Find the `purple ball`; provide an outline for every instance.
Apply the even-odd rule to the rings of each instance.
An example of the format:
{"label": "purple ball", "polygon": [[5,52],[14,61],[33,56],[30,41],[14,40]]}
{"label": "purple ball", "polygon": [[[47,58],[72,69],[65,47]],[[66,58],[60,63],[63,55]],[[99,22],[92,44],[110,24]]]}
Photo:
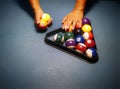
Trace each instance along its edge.
{"label": "purple ball", "polygon": [[68,39],[66,42],[66,46],[67,48],[71,48],[71,49],[75,48],[76,43],[74,39],[72,38]]}
{"label": "purple ball", "polygon": [[91,24],[90,20],[87,18],[83,18],[82,21],[83,26],[85,24]]}

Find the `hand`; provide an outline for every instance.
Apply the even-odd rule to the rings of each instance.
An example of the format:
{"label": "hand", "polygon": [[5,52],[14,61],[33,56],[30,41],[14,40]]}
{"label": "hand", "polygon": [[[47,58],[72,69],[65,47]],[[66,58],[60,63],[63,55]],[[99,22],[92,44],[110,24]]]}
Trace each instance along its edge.
{"label": "hand", "polygon": [[82,25],[83,11],[75,10],[72,11],[63,18],[62,23],[62,29],[66,29],[65,30],[70,28],[71,24],[72,25],[72,29],[74,29],[77,24],[80,28]]}
{"label": "hand", "polygon": [[43,26],[40,25],[40,21],[42,18],[42,16],[44,13],[42,9],[39,9],[35,11],[35,24],[36,24],[38,28],[40,28],[44,29],[45,27],[45,30],[48,26],[49,25],[50,25],[53,19],[52,18]]}

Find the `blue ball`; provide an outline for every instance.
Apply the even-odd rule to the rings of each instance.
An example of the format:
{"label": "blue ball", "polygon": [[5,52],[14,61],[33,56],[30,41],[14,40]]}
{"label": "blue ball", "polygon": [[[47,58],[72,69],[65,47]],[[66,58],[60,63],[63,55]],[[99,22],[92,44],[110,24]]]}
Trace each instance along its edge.
{"label": "blue ball", "polygon": [[80,43],[84,43],[85,40],[84,39],[82,35],[79,35],[75,37],[75,40],[77,44]]}
{"label": "blue ball", "polygon": [[97,53],[95,48],[90,48],[86,50],[86,55],[91,58],[96,58],[97,57]]}

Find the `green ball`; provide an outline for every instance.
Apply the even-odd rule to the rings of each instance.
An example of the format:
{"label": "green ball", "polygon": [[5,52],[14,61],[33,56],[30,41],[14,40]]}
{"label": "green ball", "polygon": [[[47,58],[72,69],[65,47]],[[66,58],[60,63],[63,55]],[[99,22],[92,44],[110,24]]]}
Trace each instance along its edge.
{"label": "green ball", "polygon": [[56,34],[55,34],[53,39],[55,42],[62,43],[64,42],[64,36],[62,34],[58,33]]}
{"label": "green ball", "polygon": [[66,32],[64,35],[65,40],[72,38],[74,38],[74,33],[72,32]]}

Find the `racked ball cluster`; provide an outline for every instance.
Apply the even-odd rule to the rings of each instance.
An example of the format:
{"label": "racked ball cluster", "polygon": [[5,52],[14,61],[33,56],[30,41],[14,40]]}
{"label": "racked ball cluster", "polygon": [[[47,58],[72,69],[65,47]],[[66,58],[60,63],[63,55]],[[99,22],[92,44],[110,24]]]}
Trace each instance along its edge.
{"label": "racked ball cluster", "polygon": [[76,51],[80,53],[84,54],[90,58],[96,58],[97,56],[96,46],[93,33],[92,30],[92,28],[90,20],[87,18],[83,18],[82,21],[82,26],[83,27],[79,28],[76,26],[77,27],[73,30],[72,31],[71,27],[63,33],[59,33],[55,34],[54,39],[54,41],[58,43],[62,43],[62,45],[66,46],[66,47]]}

